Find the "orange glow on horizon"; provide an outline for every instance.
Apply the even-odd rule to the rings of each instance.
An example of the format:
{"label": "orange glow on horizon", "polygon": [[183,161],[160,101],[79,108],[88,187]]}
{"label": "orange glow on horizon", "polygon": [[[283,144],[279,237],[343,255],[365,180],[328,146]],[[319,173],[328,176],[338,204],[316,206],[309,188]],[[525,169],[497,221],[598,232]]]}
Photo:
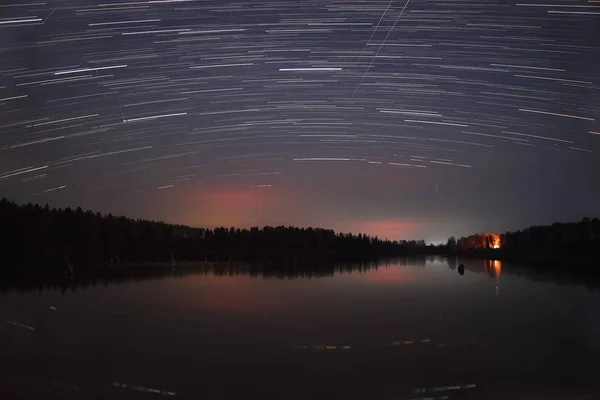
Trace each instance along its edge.
{"label": "orange glow on horizon", "polygon": [[175,222],[190,226],[207,228],[226,227],[245,228],[282,225],[303,228],[307,227],[330,229],[340,233],[365,234],[382,239],[395,240],[414,240],[425,239],[423,235],[430,224],[414,220],[365,216],[356,217],[336,208],[331,212],[331,205],[327,203],[306,209],[306,205],[315,200],[284,187],[272,187],[264,188],[215,186],[209,187],[204,186],[186,190],[182,206],[176,210],[170,211],[178,214]]}
{"label": "orange glow on horizon", "polygon": [[266,219],[278,203],[282,203],[281,193],[273,188],[231,188],[224,187],[204,189],[191,195],[194,201],[192,216],[186,216],[186,220],[193,220],[192,224],[206,227],[231,226],[240,227],[261,226],[260,220]]}
{"label": "orange glow on horizon", "polygon": [[329,205],[324,203],[322,211],[319,207],[304,208],[313,199],[303,197],[294,191],[279,187],[257,188],[224,187],[214,186],[197,188],[186,192],[182,207],[174,211],[178,214],[177,221],[186,225],[209,228],[223,227],[247,228],[279,225],[331,229],[340,233],[366,234],[372,237],[376,236],[381,239],[398,240],[422,239],[422,232],[428,228],[425,223],[397,218],[374,218],[356,219],[336,209],[332,212],[327,212]]}
{"label": "orange glow on horizon", "polygon": [[367,234],[370,236],[376,236],[381,239],[398,240],[409,238],[419,239],[419,231],[425,225],[412,221],[393,219],[387,220],[371,220],[353,221],[338,223],[331,223],[336,227],[333,229],[343,232],[347,232]]}

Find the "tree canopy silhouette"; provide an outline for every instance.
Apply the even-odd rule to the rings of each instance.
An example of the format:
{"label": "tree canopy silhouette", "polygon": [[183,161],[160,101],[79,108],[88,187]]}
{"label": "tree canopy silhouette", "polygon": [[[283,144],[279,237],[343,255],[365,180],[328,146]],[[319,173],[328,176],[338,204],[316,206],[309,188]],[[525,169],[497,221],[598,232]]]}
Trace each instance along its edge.
{"label": "tree canopy silhouette", "polygon": [[314,258],[348,260],[371,259],[400,255],[443,252],[443,246],[427,246],[424,241],[389,241],[363,234],[337,233],[330,229],[276,226],[254,227],[249,229],[227,228],[205,229],[123,217],[116,217],[111,214],[103,215],[78,208],[57,209],[33,204],[21,205],[2,199],[0,203],[0,251],[4,268],[38,271],[42,269],[48,270],[57,265],[61,268],[68,264],[76,268],[94,264],[122,265],[126,264],[189,261],[273,261],[295,262]]}
{"label": "tree canopy silhouette", "polygon": [[584,270],[596,272],[593,267],[596,262],[598,251],[600,247],[600,218],[583,218],[580,222],[560,223],[544,226],[533,226],[517,231],[499,234],[498,248],[494,249],[490,240],[491,234],[478,234],[462,237],[457,242],[457,253],[476,255],[485,258],[493,258],[521,262],[542,267],[557,267],[568,270]]}

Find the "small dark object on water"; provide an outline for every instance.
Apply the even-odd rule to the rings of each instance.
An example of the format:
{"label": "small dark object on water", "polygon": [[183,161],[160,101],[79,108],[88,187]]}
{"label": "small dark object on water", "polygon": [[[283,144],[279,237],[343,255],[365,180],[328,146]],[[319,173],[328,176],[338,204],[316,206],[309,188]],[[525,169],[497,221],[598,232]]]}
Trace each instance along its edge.
{"label": "small dark object on water", "polygon": [[458,267],[458,272],[460,275],[464,275],[464,264],[460,264]]}
{"label": "small dark object on water", "polygon": [[65,265],[63,269],[63,273],[65,278],[68,279],[72,279],[74,275],[74,270],[70,260],[69,254],[65,254]]}

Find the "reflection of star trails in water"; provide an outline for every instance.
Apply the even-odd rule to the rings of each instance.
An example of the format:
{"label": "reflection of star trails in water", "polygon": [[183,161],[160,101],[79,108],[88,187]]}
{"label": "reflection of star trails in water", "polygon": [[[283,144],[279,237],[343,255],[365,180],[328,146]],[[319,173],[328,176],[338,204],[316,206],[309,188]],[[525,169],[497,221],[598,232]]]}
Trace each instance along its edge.
{"label": "reflection of star trails in water", "polygon": [[463,345],[470,345],[478,343],[477,339],[472,339],[462,342],[441,342],[436,344],[429,338],[423,338],[425,339],[407,340],[397,340],[381,344],[375,343],[370,346],[353,345],[345,344],[315,344],[311,345],[307,344],[299,344],[294,347],[300,350],[342,350],[347,351],[353,349],[361,349],[367,347],[374,347],[378,348],[387,347],[400,347],[426,345],[431,345],[437,348],[448,348]]}
{"label": "reflection of star trails in water", "polygon": [[12,325],[23,328],[33,331],[35,331],[35,328],[32,326],[20,323],[10,320],[6,320],[6,322]]}
{"label": "reflection of star trails in water", "polygon": [[164,395],[175,396],[176,394],[177,393],[165,390],[154,389],[142,386],[126,384],[117,382],[113,382],[113,386],[115,387],[119,387],[137,391],[142,392],[160,394]]}

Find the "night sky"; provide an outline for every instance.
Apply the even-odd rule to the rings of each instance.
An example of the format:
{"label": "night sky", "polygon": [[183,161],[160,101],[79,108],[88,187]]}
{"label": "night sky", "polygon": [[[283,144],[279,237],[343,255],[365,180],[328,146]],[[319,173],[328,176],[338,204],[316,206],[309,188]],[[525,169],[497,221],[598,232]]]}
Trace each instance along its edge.
{"label": "night sky", "polygon": [[279,225],[314,226],[372,234],[391,239],[420,239],[439,243],[451,235],[506,230],[600,215],[600,3],[596,1],[527,2],[466,0],[300,1],[201,0],[197,1],[34,1],[0,0],[0,195],[21,203],[46,203],[55,207],[75,207],[202,227]]}

